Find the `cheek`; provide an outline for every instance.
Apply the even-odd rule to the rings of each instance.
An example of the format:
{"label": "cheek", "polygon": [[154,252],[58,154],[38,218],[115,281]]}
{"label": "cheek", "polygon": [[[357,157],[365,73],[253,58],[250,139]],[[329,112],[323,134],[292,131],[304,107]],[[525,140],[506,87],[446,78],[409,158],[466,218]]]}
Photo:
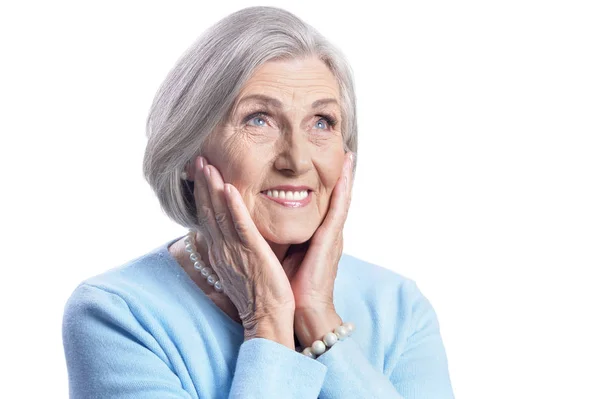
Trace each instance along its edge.
{"label": "cheek", "polygon": [[246,206],[251,213],[254,207],[261,188],[260,184],[263,180],[265,164],[256,161],[253,157],[237,157],[239,158],[229,160],[224,164],[222,175],[225,183],[229,183],[236,187],[242,197]]}
{"label": "cheek", "polygon": [[344,161],[344,151],[336,152],[332,153],[330,152],[320,159],[317,165],[316,165],[319,172],[321,183],[326,192],[329,193],[333,190],[341,175]]}
{"label": "cheek", "polygon": [[257,154],[256,145],[254,145],[228,129],[227,128],[221,137],[221,141],[216,145],[209,148],[207,157],[219,171],[223,178],[224,182],[234,185],[240,193],[247,206],[251,206],[254,202],[254,196],[259,190],[256,182],[260,182],[264,167],[263,163],[256,161],[267,158],[261,154]]}
{"label": "cheek", "polygon": [[257,180],[257,171],[252,168],[248,163],[240,162],[228,162],[228,163],[224,170],[223,176],[224,182],[229,183],[235,186],[245,200],[250,197],[255,190],[254,184]]}

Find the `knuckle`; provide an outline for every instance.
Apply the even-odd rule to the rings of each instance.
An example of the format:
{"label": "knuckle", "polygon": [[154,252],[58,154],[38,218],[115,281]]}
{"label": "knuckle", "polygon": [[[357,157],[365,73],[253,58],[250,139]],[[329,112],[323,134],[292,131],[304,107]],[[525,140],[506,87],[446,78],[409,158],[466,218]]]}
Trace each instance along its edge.
{"label": "knuckle", "polygon": [[198,222],[200,226],[207,230],[210,230],[210,219],[205,215],[200,215],[198,218]]}
{"label": "knuckle", "polygon": [[227,214],[224,212],[216,212],[214,215],[214,217],[218,224],[223,227],[227,225]]}
{"label": "knuckle", "polygon": [[207,216],[212,215],[212,208],[209,206],[205,204],[202,204],[200,207],[202,213]]}
{"label": "knuckle", "polygon": [[209,227],[209,222],[208,218],[204,215],[200,215],[198,218],[198,221],[199,225],[206,229]]}
{"label": "knuckle", "polygon": [[241,234],[245,234],[247,230],[247,226],[243,223],[238,221],[234,221],[234,226],[237,233]]}
{"label": "knuckle", "polygon": [[234,221],[233,223],[235,231],[239,237],[240,241],[246,246],[248,245],[248,227],[245,223],[237,221]]}
{"label": "knuckle", "polygon": [[201,205],[200,210],[198,214],[199,223],[204,226],[209,226],[210,224],[210,220],[212,217],[212,212],[211,208],[205,205]]}

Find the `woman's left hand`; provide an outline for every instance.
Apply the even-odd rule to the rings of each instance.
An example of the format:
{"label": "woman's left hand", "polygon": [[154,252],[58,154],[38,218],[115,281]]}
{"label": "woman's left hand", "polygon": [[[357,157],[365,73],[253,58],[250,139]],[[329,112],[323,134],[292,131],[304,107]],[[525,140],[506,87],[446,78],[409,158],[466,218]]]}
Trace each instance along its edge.
{"label": "woman's left hand", "polygon": [[348,152],[345,157],[342,173],[332,192],[328,212],[324,220],[308,243],[291,248],[283,263],[284,269],[294,270],[294,274],[289,277],[295,300],[296,316],[309,317],[313,315],[317,318],[322,318],[336,314],[333,304],[333,290],[339,262],[343,247],[343,229],[346,219],[351,199],[351,190],[353,181],[352,174],[354,153]]}

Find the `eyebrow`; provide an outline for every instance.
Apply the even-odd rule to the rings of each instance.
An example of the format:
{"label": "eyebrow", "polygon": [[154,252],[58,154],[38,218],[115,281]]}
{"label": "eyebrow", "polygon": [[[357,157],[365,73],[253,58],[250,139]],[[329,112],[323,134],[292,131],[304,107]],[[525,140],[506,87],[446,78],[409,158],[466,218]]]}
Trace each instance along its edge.
{"label": "eyebrow", "polygon": [[[276,108],[282,108],[282,104],[281,101],[269,96],[261,94],[252,94],[247,96],[246,96],[239,101],[238,104],[239,105],[244,102],[252,100],[257,100],[263,102]],[[338,101],[334,98],[326,98],[317,100],[312,103],[312,109],[322,107],[327,104],[332,103],[339,106]]]}

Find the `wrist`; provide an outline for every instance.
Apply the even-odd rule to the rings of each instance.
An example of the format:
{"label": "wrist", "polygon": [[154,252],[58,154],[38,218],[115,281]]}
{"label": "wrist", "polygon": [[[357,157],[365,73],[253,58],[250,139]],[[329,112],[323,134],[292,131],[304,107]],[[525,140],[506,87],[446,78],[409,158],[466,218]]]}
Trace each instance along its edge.
{"label": "wrist", "polygon": [[248,323],[244,325],[244,342],[254,338],[264,338],[278,343],[291,349],[295,349],[294,341],[293,320],[292,315],[275,318],[264,318],[259,321],[252,323]]}
{"label": "wrist", "polygon": [[332,332],[344,322],[334,309],[323,313],[315,310],[302,310],[294,314],[294,330],[299,341],[303,348],[309,347],[317,340],[322,340],[325,334]]}

